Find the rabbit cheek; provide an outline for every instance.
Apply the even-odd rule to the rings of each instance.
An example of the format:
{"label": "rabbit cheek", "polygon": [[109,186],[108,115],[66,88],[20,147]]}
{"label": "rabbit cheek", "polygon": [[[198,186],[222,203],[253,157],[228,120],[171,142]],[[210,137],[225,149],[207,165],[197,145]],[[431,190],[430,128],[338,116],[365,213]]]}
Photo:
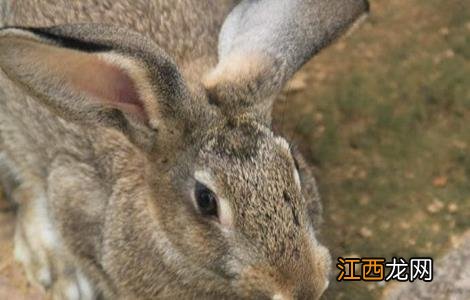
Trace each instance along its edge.
{"label": "rabbit cheek", "polygon": [[238,285],[240,289],[240,294],[245,298],[268,299],[292,299],[290,288],[288,284],[281,283],[281,278],[278,278],[277,273],[273,270],[260,267],[246,267],[242,272],[240,281]]}

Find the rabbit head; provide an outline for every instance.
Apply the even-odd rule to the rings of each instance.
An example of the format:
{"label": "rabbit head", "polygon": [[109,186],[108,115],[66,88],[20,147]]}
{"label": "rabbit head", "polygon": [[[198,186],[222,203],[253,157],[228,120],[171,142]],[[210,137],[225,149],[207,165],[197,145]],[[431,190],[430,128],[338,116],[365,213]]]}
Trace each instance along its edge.
{"label": "rabbit head", "polygon": [[[106,164],[103,181],[112,182],[104,219],[96,222],[103,241],[99,253],[91,253],[99,266],[98,270],[108,282],[107,286],[117,294],[140,298],[191,297],[278,299],[317,299],[327,287],[330,264],[329,252],[316,240],[315,233],[320,207],[315,185],[300,157],[293,152],[286,140],[274,134],[270,128],[272,102],[285,84],[306,61],[336,38],[368,9],[364,0],[330,0],[294,1],[269,0],[263,1],[241,1],[227,17],[219,35],[218,64],[198,81],[187,80],[169,55],[143,36],[121,28],[96,24],[66,25],[48,28],[10,28],[0,31],[0,67],[7,76],[60,118],[60,122],[69,122],[81,127],[94,148],[101,149],[100,164]],[[86,234],[63,231],[62,236],[74,234],[74,239],[85,243]],[[64,209],[62,218],[67,218],[68,211]]]}

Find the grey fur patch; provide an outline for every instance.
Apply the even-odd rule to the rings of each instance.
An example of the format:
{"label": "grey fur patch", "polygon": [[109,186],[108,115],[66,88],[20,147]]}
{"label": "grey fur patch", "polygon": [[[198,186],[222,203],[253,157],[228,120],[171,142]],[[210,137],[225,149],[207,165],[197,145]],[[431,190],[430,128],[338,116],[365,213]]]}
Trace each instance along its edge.
{"label": "grey fur patch", "polygon": [[13,1],[4,0],[0,0],[0,27],[4,27],[5,25],[5,20],[7,15],[10,8],[10,3]]}

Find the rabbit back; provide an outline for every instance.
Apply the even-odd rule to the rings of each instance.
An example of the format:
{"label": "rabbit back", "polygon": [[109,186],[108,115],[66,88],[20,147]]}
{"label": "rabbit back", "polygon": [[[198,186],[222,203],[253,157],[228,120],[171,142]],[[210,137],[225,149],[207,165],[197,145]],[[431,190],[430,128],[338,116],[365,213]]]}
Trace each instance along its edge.
{"label": "rabbit back", "polygon": [[136,31],[151,39],[175,59],[178,65],[183,66],[189,64],[192,60],[205,58],[210,60],[214,63],[217,56],[217,41],[220,28],[226,16],[236,3],[232,0],[211,0],[205,1],[183,0],[161,0],[155,1],[137,0],[133,1],[121,0],[105,0],[101,1],[87,0],[80,1],[64,0],[55,1],[45,0],[2,1],[0,3],[0,23],[4,26],[37,27],[45,27],[57,25],[77,23],[101,23],[115,25]]}

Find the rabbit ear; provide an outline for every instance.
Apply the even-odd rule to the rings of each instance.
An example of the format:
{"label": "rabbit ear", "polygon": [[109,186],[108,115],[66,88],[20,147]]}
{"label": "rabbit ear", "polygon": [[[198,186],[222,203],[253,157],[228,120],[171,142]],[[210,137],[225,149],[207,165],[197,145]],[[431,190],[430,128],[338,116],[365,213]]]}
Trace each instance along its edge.
{"label": "rabbit ear", "polygon": [[28,90],[55,112],[64,118],[75,121],[129,129],[129,127],[154,130],[158,128],[167,110],[176,109],[184,97],[186,89],[176,66],[163,51],[138,34],[107,26],[94,24],[86,25],[67,25],[58,27],[29,29],[23,28],[8,28],[0,31],[0,67],[8,77]]}
{"label": "rabbit ear", "polygon": [[345,31],[351,24],[368,11],[368,4],[366,0],[243,0],[233,9],[224,22],[219,38],[219,63],[211,73],[205,78],[205,85],[214,98],[222,102],[236,101],[238,105],[272,96],[279,92],[283,86],[305,62]]}

